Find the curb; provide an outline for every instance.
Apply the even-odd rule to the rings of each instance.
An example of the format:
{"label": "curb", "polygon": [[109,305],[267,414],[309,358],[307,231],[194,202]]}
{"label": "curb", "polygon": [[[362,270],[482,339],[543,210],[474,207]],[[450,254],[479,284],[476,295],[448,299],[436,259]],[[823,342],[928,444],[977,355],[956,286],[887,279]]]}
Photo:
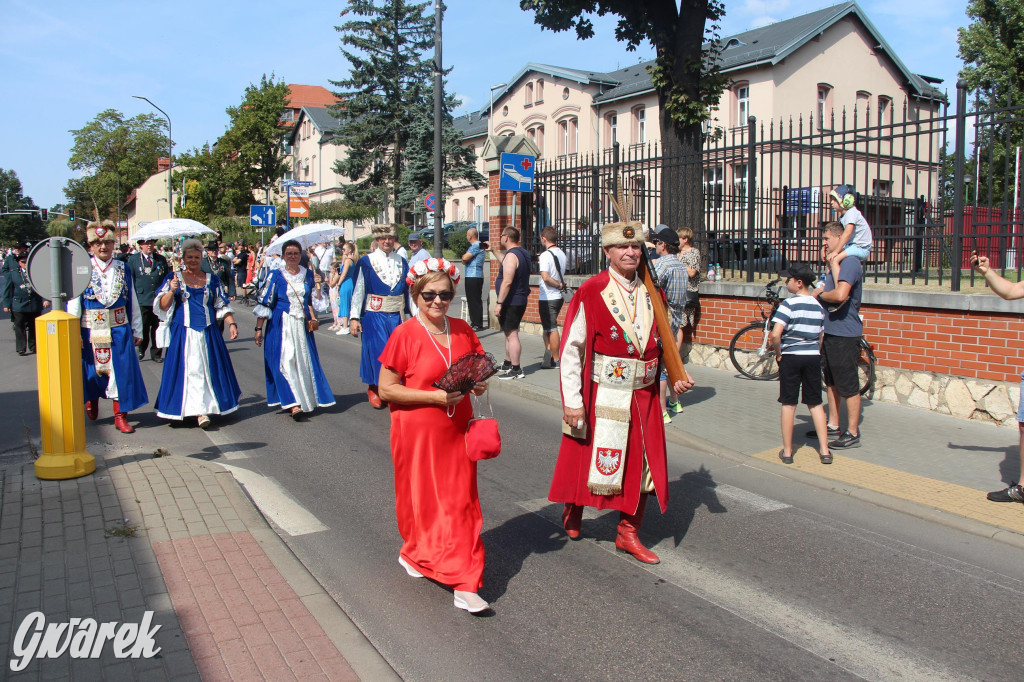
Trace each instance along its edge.
{"label": "curb", "polygon": [[285,540],[274,529],[244,488],[227,469],[214,462],[196,460],[194,464],[206,469],[215,476],[250,533],[316,620],[361,680],[402,680],[399,675],[295,554]]}
{"label": "curb", "polygon": [[[841,485],[832,479],[827,479],[796,470],[769,465],[721,444],[711,441],[678,428],[666,430],[666,440],[681,446],[720,457],[764,472],[782,476],[827,491],[848,496],[876,506],[948,527],[960,531],[1001,542],[1019,549],[1024,549],[1024,535],[1009,529],[956,515],[952,513],[928,507],[853,485]],[[488,384],[493,387],[496,383],[501,392],[522,397],[547,405],[560,406],[561,401],[552,391],[526,382],[497,380]]]}

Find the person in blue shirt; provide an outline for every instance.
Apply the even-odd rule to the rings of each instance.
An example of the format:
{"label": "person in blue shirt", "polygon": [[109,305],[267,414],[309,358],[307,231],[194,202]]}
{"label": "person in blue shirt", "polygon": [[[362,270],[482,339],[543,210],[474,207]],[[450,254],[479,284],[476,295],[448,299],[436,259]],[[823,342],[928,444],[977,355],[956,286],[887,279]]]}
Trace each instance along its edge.
{"label": "person in blue shirt", "polygon": [[460,257],[465,266],[465,289],[471,326],[474,331],[480,331],[484,330],[482,297],[483,289],[483,265],[488,245],[479,240],[477,228],[469,228],[466,234],[469,244],[467,251]]}

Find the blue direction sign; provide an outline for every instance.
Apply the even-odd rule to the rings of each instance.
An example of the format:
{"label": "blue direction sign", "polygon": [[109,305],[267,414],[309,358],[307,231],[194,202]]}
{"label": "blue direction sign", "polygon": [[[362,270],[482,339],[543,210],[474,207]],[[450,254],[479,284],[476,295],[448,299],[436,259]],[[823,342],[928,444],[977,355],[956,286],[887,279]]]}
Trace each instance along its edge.
{"label": "blue direction sign", "polygon": [[250,227],[271,226],[276,225],[276,206],[270,205],[250,205]]}
{"label": "blue direction sign", "polygon": [[536,160],[536,156],[507,153],[501,153],[500,158],[500,170],[499,189],[504,191],[525,192],[533,192],[534,174]]}

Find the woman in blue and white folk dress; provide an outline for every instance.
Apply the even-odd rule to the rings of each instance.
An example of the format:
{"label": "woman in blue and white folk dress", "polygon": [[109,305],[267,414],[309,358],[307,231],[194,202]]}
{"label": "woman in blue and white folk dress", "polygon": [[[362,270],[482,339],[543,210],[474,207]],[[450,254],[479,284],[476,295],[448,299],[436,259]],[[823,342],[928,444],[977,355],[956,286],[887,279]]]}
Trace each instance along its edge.
{"label": "woman in blue and white folk dress", "polygon": [[229,324],[231,340],[237,339],[238,331],[223,283],[215,274],[202,272],[203,244],[197,240],[189,238],[181,246],[184,267],[179,276],[172,272],[165,279],[155,298],[155,312],[169,330],[170,339],[166,354],[160,388],[155,405],[157,416],[177,421],[194,415],[200,428],[207,428],[210,424],[209,414],[229,414],[237,409],[240,392],[227,348],[217,325],[219,318]]}
{"label": "woman in blue and white folk dress", "polygon": [[253,309],[256,316],[255,343],[264,346],[265,368],[268,406],[289,410],[293,418],[297,420],[317,407],[327,407],[335,404],[333,393],[322,370],[313,334],[308,328],[308,322],[317,318],[312,308],[313,273],[299,264],[303,248],[298,242],[291,240],[283,245],[282,251],[284,266],[271,271],[258,296],[258,305]]}

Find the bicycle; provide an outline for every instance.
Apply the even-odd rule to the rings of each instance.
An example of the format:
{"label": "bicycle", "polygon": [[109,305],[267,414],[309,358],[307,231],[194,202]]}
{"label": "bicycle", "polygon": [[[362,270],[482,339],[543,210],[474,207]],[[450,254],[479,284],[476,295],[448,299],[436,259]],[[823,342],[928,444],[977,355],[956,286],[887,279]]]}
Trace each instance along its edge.
{"label": "bicycle", "polygon": [[[774,351],[770,345],[771,321],[782,301],[781,292],[773,288],[782,280],[774,279],[767,284],[764,292],[756,301],[762,320],[754,320],[736,333],[730,342],[729,351],[730,360],[736,369],[745,377],[765,381],[778,379],[779,370]],[[867,395],[871,392],[875,379],[875,370],[876,358],[869,343],[861,336],[859,343],[858,370],[860,391],[861,395]]]}

